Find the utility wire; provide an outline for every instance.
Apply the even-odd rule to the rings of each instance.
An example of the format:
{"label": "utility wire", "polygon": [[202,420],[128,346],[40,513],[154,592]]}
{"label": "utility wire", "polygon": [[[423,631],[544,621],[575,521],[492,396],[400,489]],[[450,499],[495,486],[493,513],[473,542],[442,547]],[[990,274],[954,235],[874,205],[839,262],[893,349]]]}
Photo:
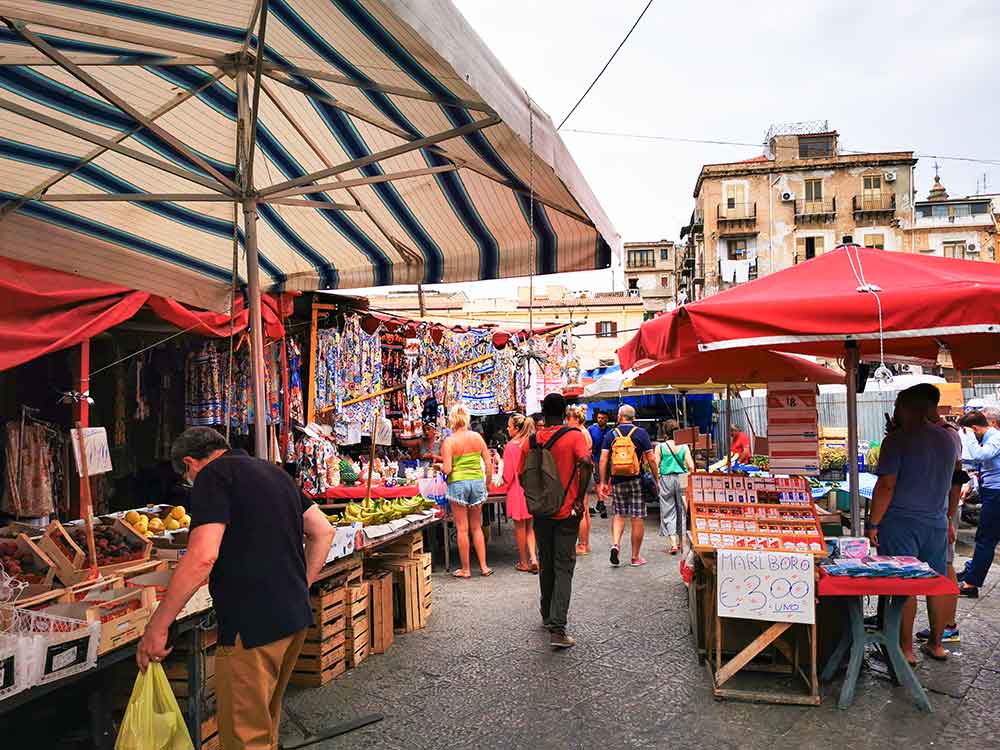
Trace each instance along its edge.
{"label": "utility wire", "polygon": [[558,131],[573,114],[589,93],[609,66],[636,28],[652,4],[653,0],[649,0],[643,10],[618,46],[576,103],[563,119],[556,130]]}
{"label": "utility wire", "polygon": [[[645,140],[714,145],[720,145],[744,147],[760,147],[762,143],[757,143],[712,139],[701,139],[662,135],[633,133],[616,131],[568,128],[564,132]],[[928,159],[932,158],[944,160],[961,161],[1000,166],[1000,159],[995,159],[922,153],[914,153],[915,157]],[[877,151],[841,148],[840,152],[852,154],[878,153]]]}

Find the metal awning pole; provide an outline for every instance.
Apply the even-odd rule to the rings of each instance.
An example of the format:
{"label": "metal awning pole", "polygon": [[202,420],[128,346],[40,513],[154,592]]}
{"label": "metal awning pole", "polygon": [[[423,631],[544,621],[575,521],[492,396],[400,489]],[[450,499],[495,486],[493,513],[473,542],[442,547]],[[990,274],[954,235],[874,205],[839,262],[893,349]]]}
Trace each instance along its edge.
{"label": "metal awning pole", "polygon": [[268,455],[267,424],[268,409],[265,388],[264,346],[262,325],[260,280],[256,225],[257,215],[256,202],[252,199],[244,199],[243,206],[249,305],[249,324],[251,339],[252,376],[255,444],[255,456],[266,459]]}
{"label": "metal awning pole", "polygon": [[859,490],[859,475],[857,459],[858,433],[857,394],[857,377],[859,366],[860,354],[856,342],[848,341],[845,345],[846,397],[847,421],[847,444],[846,448],[848,477],[850,488],[851,527],[853,536],[860,536],[862,532],[861,506]]}

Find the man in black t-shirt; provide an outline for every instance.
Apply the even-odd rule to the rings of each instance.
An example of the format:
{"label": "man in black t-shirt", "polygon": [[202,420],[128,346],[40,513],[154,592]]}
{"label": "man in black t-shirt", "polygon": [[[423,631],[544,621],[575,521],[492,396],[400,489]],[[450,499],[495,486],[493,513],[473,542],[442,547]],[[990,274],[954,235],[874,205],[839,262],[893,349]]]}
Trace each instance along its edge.
{"label": "man in black t-shirt", "polygon": [[175,469],[194,482],[190,500],[191,526],[188,548],[174,572],[166,594],[150,620],[137,651],[137,662],[144,672],[150,661],[160,661],[170,652],[166,645],[168,627],[207,577],[220,630],[216,659],[218,723],[223,748],[277,747],[282,698],[312,619],[308,589],[325,563],[335,532],[320,508],[304,498],[289,475],[275,465],[230,448],[224,436],[206,426],[186,430],[172,445],[171,456]]}

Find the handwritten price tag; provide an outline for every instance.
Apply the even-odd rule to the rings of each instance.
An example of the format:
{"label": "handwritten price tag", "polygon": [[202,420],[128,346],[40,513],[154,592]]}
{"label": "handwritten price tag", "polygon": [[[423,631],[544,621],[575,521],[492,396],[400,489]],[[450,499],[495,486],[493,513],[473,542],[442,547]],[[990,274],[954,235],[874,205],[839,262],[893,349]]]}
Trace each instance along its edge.
{"label": "handwritten price tag", "polygon": [[720,549],[717,554],[718,584],[718,613],[723,617],[780,622],[813,624],[815,620],[814,557],[809,554]]}

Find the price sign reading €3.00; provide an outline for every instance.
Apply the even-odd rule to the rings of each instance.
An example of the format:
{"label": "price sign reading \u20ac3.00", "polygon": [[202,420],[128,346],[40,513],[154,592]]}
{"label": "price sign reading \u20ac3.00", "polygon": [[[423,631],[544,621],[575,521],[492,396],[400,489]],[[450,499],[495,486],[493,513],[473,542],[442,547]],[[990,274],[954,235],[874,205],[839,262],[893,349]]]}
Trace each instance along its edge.
{"label": "price sign reading \u20ac3.00", "polygon": [[811,554],[720,549],[717,554],[718,588],[718,614],[722,617],[780,622],[813,624],[815,620],[814,559]]}

